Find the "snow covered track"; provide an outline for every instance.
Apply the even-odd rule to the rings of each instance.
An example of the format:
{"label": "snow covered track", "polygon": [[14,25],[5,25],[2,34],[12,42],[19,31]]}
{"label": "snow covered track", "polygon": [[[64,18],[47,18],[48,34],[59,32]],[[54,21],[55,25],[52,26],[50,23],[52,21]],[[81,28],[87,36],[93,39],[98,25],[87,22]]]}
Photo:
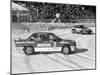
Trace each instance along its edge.
{"label": "snow covered track", "polygon": [[[95,27],[91,26],[91,28],[94,32],[94,34],[89,35],[73,34],[72,35],[71,30],[70,28],[66,28],[62,29],[64,28],[59,29],[51,30],[50,31],[56,34],[60,37],[64,39],[69,39],[74,40],[78,43],[77,44],[78,49],[74,52],[68,55],[64,55],[59,52],[55,52],[45,53],[45,52],[41,54],[38,53],[34,55],[29,56],[25,55],[21,48],[15,48],[14,42],[13,40],[20,36],[22,36],[22,34],[27,37],[28,35],[28,33],[24,33],[24,32],[21,34],[22,31],[20,30],[14,30],[12,31],[17,33],[15,34],[16,33],[12,33],[12,72],[15,73],[23,73],[38,72],[42,72],[55,71],[72,70],[89,69],[95,69]],[[26,28],[26,25],[25,26]],[[34,29],[34,26],[33,27]],[[38,29],[37,30],[38,32]]]}

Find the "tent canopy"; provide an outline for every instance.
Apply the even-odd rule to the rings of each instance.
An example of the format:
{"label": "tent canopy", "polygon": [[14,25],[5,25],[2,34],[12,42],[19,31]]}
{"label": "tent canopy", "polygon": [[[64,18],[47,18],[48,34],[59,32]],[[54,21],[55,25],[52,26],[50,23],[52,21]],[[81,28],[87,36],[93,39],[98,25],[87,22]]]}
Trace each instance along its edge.
{"label": "tent canopy", "polygon": [[21,10],[28,11],[30,10],[26,8],[13,2],[12,3],[12,10]]}

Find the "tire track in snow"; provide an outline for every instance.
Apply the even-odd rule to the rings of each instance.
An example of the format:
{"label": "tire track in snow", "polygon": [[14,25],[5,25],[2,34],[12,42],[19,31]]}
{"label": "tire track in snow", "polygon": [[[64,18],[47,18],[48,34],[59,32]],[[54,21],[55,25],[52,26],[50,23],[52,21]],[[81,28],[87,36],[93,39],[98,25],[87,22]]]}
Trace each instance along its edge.
{"label": "tire track in snow", "polygon": [[[88,49],[88,52],[82,53],[82,55],[86,55],[86,56],[91,58],[91,60],[94,56],[93,57],[90,53],[91,49],[94,49],[91,47],[96,47],[94,46],[95,44],[94,45],[95,40],[94,42],[92,41],[96,38],[93,36],[94,37],[89,36],[85,36],[82,38],[78,38],[77,42],[78,46],[80,46],[81,49],[83,47]],[[84,39],[86,40],[81,40]],[[85,41],[87,42],[84,42]],[[81,45],[81,43],[82,43],[82,44]],[[92,43],[94,44],[91,44]]]}
{"label": "tire track in snow", "polygon": [[89,58],[91,57],[86,56],[83,54],[79,55],[74,55],[81,58],[82,59],[84,59],[88,61],[96,61],[92,59]]}
{"label": "tire track in snow", "polygon": [[72,69],[77,69],[75,67],[71,66],[61,62],[62,61],[58,61],[58,60],[53,58],[49,56],[45,56],[47,57],[53,61],[58,63],[64,66],[65,68],[65,66]]}
{"label": "tire track in snow", "polygon": [[[48,59],[47,55],[42,55],[42,54],[36,56],[38,58],[35,58],[33,57],[31,58],[32,60],[31,62],[33,62],[32,66],[33,66],[34,69],[34,65],[35,65],[35,67],[37,67],[37,68],[42,69],[42,70],[45,69],[46,70],[46,69],[51,69],[52,64],[55,64],[56,63]],[[58,67],[59,65],[55,65],[55,67],[54,67],[55,68],[55,67]],[[43,59],[41,59],[42,57]],[[34,61],[34,60],[36,60]],[[47,63],[45,64],[45,63]],[[33,65],[33,64],[35,64]],[[34,60],[33,59],[34,59]],[[40,59],[41,59],[41,60]],[[42,62],[41,61],[42,61]],[[41,62],[41,63],[40,62]],[[48,62],[49,62],[49,63]]]}
{"label": "tire track in snow", "polygon": [[[85,68],[84,67],[78,64],[77,63],[69,58],[69,56],[64,56],[65,58],[62,57],[58,55],[55,55],[61,59],[63,59],[64,61],[71,63],[73,65],[77,66],[79,70],[80,68]],[[65,59],[66,58],[66,59]]]}
{"label": "tire track in snow", "polygon": [[35,71],[32,67],[30,57],[29,56],[25,56],[24,59],[25,64],[28,70],[32,72]]}

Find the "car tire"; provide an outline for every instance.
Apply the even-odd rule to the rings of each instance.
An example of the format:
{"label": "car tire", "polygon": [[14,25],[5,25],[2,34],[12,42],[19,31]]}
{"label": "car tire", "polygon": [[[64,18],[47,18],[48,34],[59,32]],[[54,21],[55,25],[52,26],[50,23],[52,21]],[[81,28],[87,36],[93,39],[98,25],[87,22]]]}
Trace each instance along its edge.
{"label": "car tire", "polygon": [[84,34],[84,31],[82,30],[81,29],[80,34]]}
{"label": "car tire", "polygon": [[92,30],[91,32],[88,32],[88,34],[92,34]]}
{"label": "car tire", "polygon": [[34,48],[30,46],[26,46],[28,47],[24,47],[24,49],[23,49],[25,54],[27,55],[31,55],[35,53],[34,50]]}
{"label": "car tire", "polygon": [[76,30],[72,30],[73,35],[75,32],[76,34]]}
{"label": "car tire", "polygon": [[64,45],[62,48],[61,52],[65,55],[67,55],[71,53],[71,50],[70,45]]}

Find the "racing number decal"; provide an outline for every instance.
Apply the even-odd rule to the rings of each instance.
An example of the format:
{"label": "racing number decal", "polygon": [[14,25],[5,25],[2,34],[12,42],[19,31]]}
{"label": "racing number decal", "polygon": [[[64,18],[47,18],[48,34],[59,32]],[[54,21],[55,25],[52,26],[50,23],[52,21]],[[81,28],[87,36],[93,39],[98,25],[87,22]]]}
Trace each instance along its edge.
{"label": "racing number decal", "polygon": [[49,43],[40,43],[42,44],[38,43],[37,46],[37,47],[42,48],[54,47],[56,47],[57,42],[56,44],[56,42],[53,42]]}

